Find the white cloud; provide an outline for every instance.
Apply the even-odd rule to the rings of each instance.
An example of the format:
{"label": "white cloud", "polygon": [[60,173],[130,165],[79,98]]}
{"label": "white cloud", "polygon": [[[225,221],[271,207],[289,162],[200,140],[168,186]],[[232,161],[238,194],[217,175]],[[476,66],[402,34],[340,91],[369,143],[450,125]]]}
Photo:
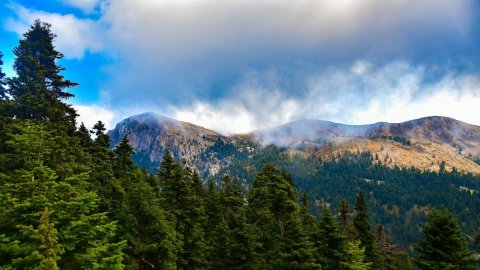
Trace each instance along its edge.
{"label": "white cloud", "polygon": [[[290,120],[292,116],[298,109],[299,104],[293,100],[282,100],[278,99],[270,100],[261,99],[255,101],[256,105],[250,104],[243,104],[234,99],[232,100],[224,100],[219,103],[214,105],[206,103],[200,102],[195,103],[192,107],[188,107],[179,109],[174,109],[172,113],[175,119],[192,123],[226,134],[231,134],[246,133],[251,131],[278,125],[282,124]],[[263,112],[252,110],[252,106],[262,106]]]}
{"label": "white cloud", "polygon": [[[415,66],[405,62],[398,61],[386,65],[376,66],[369,62],[363,60],[353,63],[351,67],[332,69],[326,73],[318,74],[308,79],[308,89],[304,95],[295,98],[286,96],[271,80],[269,84],[260,85],[258,76],[272,77],[271,75],[259,74],[255,77],[249,77],[232,91],[233,94],[215,103],[201,102],[179,108],[173,108],[168,112],[175,118],[226,133],[237,133],[273,127],[291,121],[307,118],[328,120],[349,124],[366,124],[383,121],[392,122],[401,122],[432,115],[447,116],[473,124],[480,125],[480,75],[461,75],[447,74],[432,82],[427,82],[427,67]],[[359,64],[369,67],[358,74]]]}
{"label": "white cloud", "polygon": [[115,113],[106,108],[101,107],[97,105],[73,105],[79,115],[77,121],[79,124],[83,122],[87,128],[92,129],[95,124],[99,121],[102,121],[105,125],[107,129],[112,129],[115,124],[112,120],[114,119]]}
{"label": "white cloud", "polygon": [[7,31],[11,31],[16,33],[20,36],[27,31],[30,26],[35,19],[39,19],[52,24],[52,30],[57,36],[54,43],[58,50],[64,54],[67,59],[82,59],[86,51],[96,52],[101,51],[104,47],[100,26],[98,22],[88,19],[80,19],[71,14],[64,15],[28,9],[20,5],[13,4],[9,6],[16,13],[16,18],[10,17],[6,19],[4,27]]}
{"label": "white cloud", "polygon": [[[359,58],[392,60],[398,57],[426,54],[418,51],[427,48],[429,53],[448,47],[444,40],[457,40],[460,44],[469,28],[474,2],[470,0],[403,0],[399,1],[353,0],[330,1],[320,0],[232,0],[228,1],[214,0],[136,0],[116,0],[109,3],[102,16],[102,23],[109,26],[103,35],[113,45],[109,50],[118,60],[109,70],[113,79],[104,88],[113,103],[143,103],[149,105],[166,101],[181,105],[191,103],[205,96],[218,98],[229,94],[226,87],[221,90],[211,86],[252,69],[263,71],[272,67],[287,68],[292,73],[304,72],[303,67],[318,66],[328,67],[333,64],[345,64]],[[369,67],[357,66],[357,73]],[[135,91],[141,91],[142,95],[130,95]]]}

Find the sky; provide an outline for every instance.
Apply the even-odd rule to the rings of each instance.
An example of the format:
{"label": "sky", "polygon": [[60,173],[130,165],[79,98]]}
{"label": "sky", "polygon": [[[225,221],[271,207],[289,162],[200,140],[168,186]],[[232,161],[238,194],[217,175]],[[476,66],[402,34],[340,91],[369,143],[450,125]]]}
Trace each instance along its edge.
{"label": "sky", "polygon": [[216,130],[226,134],[247,132],[271,127],[300,119],[318,119],[350,124],[365,124],[383,121],[400,122],[432,115],[448,116],[472,124],[480,125],[480,1],[469,0],[220,0],[3,0],[0,4],[0,50],[4,55],[4,70],[8,76],[15,76],[13,49],[33,21],[38,18],[52,24],[52,31],[57,34],[54,45],[66,56],[59,63],[66,68],[63,75],[81,85],[71,91],[77,96],[70,101],[80,114],[80,120],[90,127],[98,120],[104,121],[110,129],[123,118],[145,112],[154,112]]}

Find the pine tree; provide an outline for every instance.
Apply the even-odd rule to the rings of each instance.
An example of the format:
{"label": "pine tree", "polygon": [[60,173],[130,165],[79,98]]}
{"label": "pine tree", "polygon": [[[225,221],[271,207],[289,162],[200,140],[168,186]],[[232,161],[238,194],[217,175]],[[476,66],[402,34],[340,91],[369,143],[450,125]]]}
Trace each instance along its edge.
{"label": "pine tree", "polygon": [[35,264],[39,265],[34,269],[59,269],[57,264],[60,259],[60,255],[64,252],[63,248],[58,244],[57,231],[49,220],[51,213],[47,206],[40,216],[40,220],[37,230],[31,225],[25,226],[21,224],[18,228],[21,233],[28,237],[29,241],[27,245],[31,247],[31,253],[23,258],[18,258],[12,263],[11,267],[22,268],[27,267],[30,265]]}
{"label": "pine tree", "polygon": [[[100,209],[101,209],[110,213],[111,217],[115,217],[117,209],[119,209],[124,192],[124,188],[118,179],[114,175],[114,156],[110,148],[110,138],[105,132],[106,129],[104,124],[99,120],[93,127],[96,138],[91,144],[87,141],[83,146],[92,156],[91,166],[92,170],[90,178],[95,190],[97,191],[101,198]],[[84,136],[88,135],[83,131]],[[79,132],[82,131],[81,126]],[[83,141],[88,139],[84,138]]]}
{"label": "pine tree", "polygon": [[363,191],[360,190],[357,195],[355,209],[356,213],[353,222],[357,235],[362,247],[365,247],[365,254],[368,261],[373,263],[372,269],[382,269],[382,263],[381,258],[378,251],[371,225],[370,226],[369,218],[368,207],[364,197]]}
{"label": "pine tree", "polygon": [[214,196],[210,196],[209,200],[215,197],[217,198],[207,203],[207,213],[211,213],[211,220],[207,222],[211,224],[211,230],[206,230],[208,233],[209,253],[208,257],[209,265],[209,269],[251,269],[251,264],[253,248],[245,213],[245,206],[244,197],[240,187],[239,180],[235,178],[232,184],[229,176],[224,176],[223,186],[217,194],[214,190],[214,186],[210,185],[209,192]]}
{"label": "pine tree", "polygon": [[133,148],[130,144],[127,136],[124,136],[120,143],[116,147],[114,150],[115,158],[115,165],[114,167],[117,177],[122,177],[131,172],[136,168],[131,156],[134,154]]}
{"label": "pine tree", "polygon": [[142,174],[131,180],[125,188],[126,195],[123,206],[124,208],[120,215],[119,219],[122,224],[122,238],[128,241],[128,245],[126,252],[128,256],[127,269],[176,269],[175,244],[175,233],[166,219],[166,215],[163,209],[161,209],[159,200],[152,188],[146,181],[146,175]]}
{"label": "pine tree", "polygon": [[347,253],[346,259],[341,262],[342,269],[349,270],[367,270],[372,269],[372,262],[366,262],[365,247],[361,247],[360,241],[354,240],[347,243],[346,253]]}
{"label": "pine tree", "polygon": [[253,186],[248,195],[248,220],[253,226],[255,238],[255,263],[254,267],[266,269],[318,269],[319,265],[315,263],[313,254],[314,250],[313,245],[308,238],[302,227],[300,208],[296,200],[296,194],[291,176],[284,171],[275,167],[272,163],[267,163],[263,168],[261,172],[256,175],[254,181]]}
{"label": "pine tree", "polygon": [[[14,119],[10,117],[11,113],[9,113],[10,107],[10,101],[6,93],[6,87],[5,89],[6,82],[5,73],[2,72],[2,68],[3,62],[2,58],[3,56],[2,52],[0,52],[0,153],[4,153],[4,143],[6,140],[6,129]],[[0,160],[0,166],[2,165]]]}
{"label": "pine tree", "polygon": [[[57,264],[59,268],[70,268],[73,264],[77,268],[88,269],[107,261],[121,267],[123,256],[122,252],[123,244],[114,242],[113,238],[117,229],[115,223],[110,221],[105,214],[98,211],[99,198],[95,192],[88,189],[88,173],[75,174],[63,180],[58,176],[54,170],[44,164],[46,160],[50,160],[53,146],[56,142],[52,133],[45,130],[43,126],[29,122],[15,124],[15,133],[9,135],[9,139],[6,143],[9,154],[2,157],[8,160],[11,167],[6,171],[2,171],[3,179],[0,183],[0,196],[6,199],[1,204],[9,202],[11,205],[1,205],[0,214],[0,229],[4,235],[3,239],[8,239],[7,246],[17,246],[16,251],[4,250],[5,254],[0,254],[0,264],[9,264],[30,254],[28,246],[31,241],[28,235],[22,234],[14,228],[44,228],[53,234],[50,239],[54,238],[54,230],[47,224],[54,224],[56,231],[58,244],[63,248],[64,252]],[[47,219],[41,219],[39,223],[44,222],[43,227],[39,225],[38,216],[45,212],[45,207],[52,210],[48,216],[49,223],[45,223]],[[105,253],[100,249],[109,249],[109,253]],[[7,211],[3,210],[6,206]]]}
{"label": "pine tree", "polygon": [[415,246],[416,255],[415,260],[416,264],[422,269],[430,270],[449,269],[475,269],[472,254],[468,248],[467,241],[455,217],[447,210],[440,211],[434,208],[428,216],[427,222],[422,228],[423,237]]}
{"label": "pine tree", "polygon": [[[8,80],[7,94],[14,100],[8,101],[8,110],[1,109],[1,118],[6,128],[1,130],[0,175],[0,229],[1,233],[0,264],[5,266],[23,263],[13,268],[28,269],[36,267],[70,269],[123,269],[123,254],[124,242],[118,242],[114,240],[118,226],[99,207],[100,198],[91,184],[90,173],[92,168],[90,153],[81,144],[82,138],[75,128],[76,111],[70,106],[61,101],[72,96],[63,90],[76,85],[59,74],[64,69],[55,63],[63,56],[53,48],[52,43],[54,36],[50,31],[50,25],[36,21],[24,36],[13,52],[16,56],[14,68],[18,76]],[[83,140],[88,140],[83,130]]]}
{"label": "pine tree", "polygon": [[310,232],[312,235],[318,230],[317,225],[316,219],[310,212],[308,208],[308,196],[306,192],[303,192],[302,199],[301,214],[301,218],[304,229],[306,232]]}
{"label": "pine tree", "polygon": [[161,200],[167,211],[167,216],[170,223],[175,228],[176,234],[175,246],[176,246],[177,269],[201,269],[205,268],[206,263],[204,255],[205,246],[204,233],[203,229],[205,222],[203,218],[205,209],[203,203],[204,198],[201,198],[201,193],[198,179],[193,179],[194,175],[190,169],[184,168],[179,164],[175,162],[173,157],[168,150],[163,159],[159,173],[159,187]]}
{"label": "pine tree", "polygon": [[341,229],[338,225],[329,207],[325,207],[319,223],[319,230],[316,243],[317,248],[317,252],[322,269],[330,269],[332,270],[341,268],[340,262],[345,256],[345,237]]}
{"label": "pine tree", "polygon": [[205,221],[205,216],[204,197],[205,191],[201,183],[197,172],[192,172],[191,168],[185,167],[185,173],[184,175],[188,190],[188,194],[185,203],[187,204],[184,209],[185,232],[183,230],[183,239],[184,243],[182,257],[185,257],[185,264],[184,269],[205,269],[207,263],[204,255],[206,248],[205,237],[205,233],[203,229]]}
{"label": "pine tree", "polygon": [[61,101],[75,96],[65,90],[78,84],[65,79],[60,73],[65,69],[58,65],[57,61],[63,58],[63,54],[55,50],[53,45],[53,41],[56,36],[51,31],[51,25],[40,21],[36,20],[24,36],[20,43],[14,50],[15,59],[14,66],[17,76],[8,80],[8,93],[13,99],[15,104],[14,109],[14,116],[18,119],[28,119],[55,123],[57,130],[62,127],[71,132],[75,131],[75,119],[77,115],[74,109]]}
{"label": "pine tree", "polygon": [[[123,225],[120,232],[121,239],[127,241],[128,245],[126,252],[127,258],[126,269],[151,269],[155,268],[166,269],[176,269],[175,242],[175,233],[171,225],[167,222],[166,213],[161,207],[160,199],[148,182],[149,177],[146,171],[140,171],[134,164],[132,159],[133,149],[130,145],[126,135],[114,150],[114,173],[120,184],[122,192],[117,194],[118,198],[112,202],[114,216]],[[102,125],[100,122],[96,124],[97,136],[103,135]],[[99,145],[102,141],[100,136],[96,138],[100,140]]]}

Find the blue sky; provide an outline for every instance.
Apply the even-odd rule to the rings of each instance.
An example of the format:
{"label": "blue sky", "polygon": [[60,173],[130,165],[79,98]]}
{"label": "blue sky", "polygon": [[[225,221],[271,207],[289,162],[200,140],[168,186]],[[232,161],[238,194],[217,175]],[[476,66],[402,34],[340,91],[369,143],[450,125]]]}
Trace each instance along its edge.
{"label": "blue sky", "polygon": [[398,0],[394,1],[372,0],[233,0],[229,1],[215,0],[7,0],[0,3],[0,49],[4,54],[4,68],[9,76],[14,76],[12,51],[19,39],[34,19],[39,18],[52,24],[53,31],[58,35],[55,46],[66,55],[61,64],[66,67],[65,76],[81,85],[72,91],[77,95],[72,101],[88,126],[101,118],[111,127],[124,117],[147,111],[152,111],[228,133],[266,128],[302,118],[314,118],[353,124],[361,124],[379,121],[397,122],[430,115],[445,115],[480,126],[480,2],[472,0]]}

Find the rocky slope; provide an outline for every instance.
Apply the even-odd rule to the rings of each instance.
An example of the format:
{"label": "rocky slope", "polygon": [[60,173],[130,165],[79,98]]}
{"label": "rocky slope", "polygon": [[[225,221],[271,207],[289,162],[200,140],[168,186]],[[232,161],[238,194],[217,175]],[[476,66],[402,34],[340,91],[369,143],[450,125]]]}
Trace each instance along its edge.
{"label": "rocky slope", "polygon": [[178,160],[184,160],[186,164],[197,169],[205,176],[215,175],[222,167],[228,166],[231,160],[239,156],[250,159],[267,145],[274,145],[280,148],[287,154],[298,154],[308,158],[322,158],[327,159],[345,152],[370,151],[377,161],[387,166],[414,167],[424,170],[438,171],[444,165],[446,170],[456,170],[480,174],[480,167],[474,160],[480,156],[480,127],[467,124],[447,117],[428,117],[401,123],[377,123],[369,125],[347,125],[317,120],[303,120],[286,124],[275,128],[244,135],[224,136],[214,131],[152,113],[146,113],[123,120],[109,134],[112,139],[112,145],[116,145],[125,134],[129,139],[136,152],[134,159],[141,166],[145,166],[153,172],[157,169],[166,149],[171,149]]}
{"label": "rocky slope", "polygon": [[[190,165],[200,163],[200,155],[204,152],[218,140],[224,137],[218,133],[192,124],[176,120],[154,113],[146,113],[133,116],[122,121],[116,125],[115,129],[108,132],[112,142],[112,146],[117,145],[124,136],[127,136],[131,144],[135,151],[134,159],[138,165],[147,167],[150,171],[154,171],[158,168],[163,157],[167,149],[170,149],[177,160],[184,161]],[[196,167],[200,170],[207,170],[210,168],[202,168],[209,164],[202,167]]]}
{"label": "rocky slope", "polygon": [[418,119],[401,123],[377,123],[369,125],[346,125],[316,120],[303,120],[286,124],[275,128],[256,133],[258,140],[268,144],[273,144],[285,147],[290,154],[300,154],[310,156],[319,156],[326,158],[346,152],[370,151],[373,155],[378,156],[378,161],[388,166],[415,167],[425,170],[438,171],[444,161],[445,167],[448,171],[454,167],[458,170],[467,172],[480,173],[480,167],[474,160],[478,159],[480,152],[480,127],[472,125],[450,118],[437,116]]}

